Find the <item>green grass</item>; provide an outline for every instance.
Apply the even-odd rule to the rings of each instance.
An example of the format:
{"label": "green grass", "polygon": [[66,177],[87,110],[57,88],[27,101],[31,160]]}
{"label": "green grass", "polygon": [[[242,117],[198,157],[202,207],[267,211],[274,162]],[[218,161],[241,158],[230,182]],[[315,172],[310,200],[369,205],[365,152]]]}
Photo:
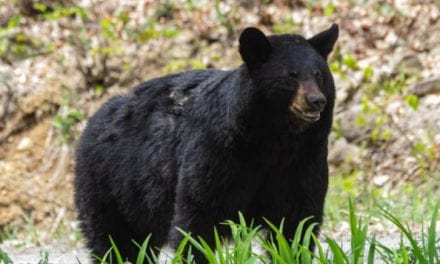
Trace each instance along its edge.
{"label": "green grass", "polygon": [[0,263],[2,264],[6,264],[13,263],[8,254],[2,250],[0,248]]}
{"label": "green grass", "polygon": [[422,176],[429,179],[426,180],[400,182],[395,186],[391,187],[391,183],[387,183],[387,186],[378,186],[368,179],[366,171],[349,166],[339,168],[333,172],[334,176],[330,177],[329,191],[326,197],[324,230],[339,230],[342,222],[347,222],[349,214],[346,201],[351,197],[355,197],[354,204],[355,202],[358,213],[371,216],[369,220],[372,224],[381,224],[388,221],[384,215],[380,211],[376,204],[380,204],[393,209],[393,214],[399,216],[399,218],[421,225],[428,215],[430,215],[438,199],[438,184],[434,183],[431,179],[437,179],[439,175],[434,173],[427,173]]}
{"label": "green grass", "polygon": [[[266,237],[262,235],[260,226],[253,226],[252,222],[248,223],[242,215],[239,216],[239,222],[235,223],[231,221],[226,222],[231,231],[231,241],[223,240],[214,229],[215,245],[211,247],[202,237],[192,237],[190,233],[180,230],[185,237],[169,263],[175,264],[180,263],[194,263],[191,252],[197,251],[201,252],[208,262],[214,264],[241,264],[264,263],[282,264],[309,263],[323,263],[348,264],[373,263],[408,264],[412,263],[429,264],[440,263],[440,239],[436,225],[439,217],[440,203],[436,204],[432,209],[427,228],[423,227],[421,233],[413,232],[409,226],[381,205],[377,205],[378,210],[387,222],[397,228],[400,233],[400,244],[394,248],[377,241],[375,235],[368,232],[370,217],[360,217],[356,212],[354,205],[350,198],[348,209],[349,214],[347,220],[350,226],[350,237],[349,245],[342,246],[341,242],[334,238],[327,236],[320,239],[316,238],[312,231],[314,225],[305,225],[306,221],[311,221],[311,218],[304,219],[299,225],[293,238],[287,238],[282,234],[283,224],[276,226],[267,221],[268,226],[271,230],[270,234]],[[116,263],[121,264],[130,264],[125,259],[114,242],[110,237],[111,247],[105,256],[99,259],[102,264]],[[135,264],[141,264],[146,263],[151,264],[159,262],[153,251],[148,252],[149,236],[142,245],[138,245],[139,251]],[[7,253],[0,250],[0,264],[12,263]],[[254,252],[252,248],[254,243],[259,243],[266,252],[266,254]],[[41,257],[38,263],[50,263],[47,252],[42,252]],[[311,252],[308,245],[313,242],[316,246],[315,252]]]}
{"label": "green grass", "polygon": [[[305,225],[306,220],[310,222],[310,218],[303,220],[299,225],[293,239],[287,238],[282,234],[283,224],[276,226],[271,223],[267,222],[271,230],[270,236],[265,238],[261,235],[259,226],[253,227],[252,223],[248,224],[241,214],[238,223],[229,221],[225,223],[230,227],[232,236],[232,243],[223,240],[219,237],[218,232],[214,229],[215,246],[210,247],[202,237],[193,238],[188,232],[180,231],[186,236],[170,263],[193,263],[190,256],[184,256],[186,246],[201,252],[209,263],[216,264],[241,264],[262,263],[287,264],[304,263],[326,263],[347,264],[374,263],[378,261],[382,263],[414,263],[429,264],[440,263],[440,239],[437,235],[436,225],[440,203],[433,208],[427,230],[423,229],[419,236],[388,210],[381,206],[376,206],[383,217],[391,224],[398,228],[401,236],[401,242],[397,248],[391,248],[377,241],[375,235],[368,234],[369,217],[359,217],[356,213],[353,203],[350,199],[348,221],[350,225],[350,247],[344,247],[334,238],[327,236],[320,240],[315,237],[312,231],[314,225]],[[148,240],[147,238],[141,249],[136,264],[143,263],[157,263],[157,260],[146,259],[145,256]],[[116,264],[126,263],[120,255],[116,245],[112,242],[112,250],[116,256]],[[252,245],[256,241],[263,247],[267,254],[256,253],[252,251]],[[316,246],[315,252],[311,252],[308,248],[312,240]],[[109,263],[104,259],[102,264]]]}

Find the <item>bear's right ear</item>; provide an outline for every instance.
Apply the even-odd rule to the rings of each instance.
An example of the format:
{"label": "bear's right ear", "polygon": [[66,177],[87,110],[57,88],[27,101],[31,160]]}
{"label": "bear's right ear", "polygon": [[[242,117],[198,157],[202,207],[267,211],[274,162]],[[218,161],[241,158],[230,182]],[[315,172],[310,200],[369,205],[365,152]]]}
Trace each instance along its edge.
{"label": "bear's right ear", "polygon": [[248,27],[241,34],[239,40],[239,51],[243,60],[250,69],[255,68],[266,62],[271,52],[271,46],[269,41],[263,32],[256,28]]}

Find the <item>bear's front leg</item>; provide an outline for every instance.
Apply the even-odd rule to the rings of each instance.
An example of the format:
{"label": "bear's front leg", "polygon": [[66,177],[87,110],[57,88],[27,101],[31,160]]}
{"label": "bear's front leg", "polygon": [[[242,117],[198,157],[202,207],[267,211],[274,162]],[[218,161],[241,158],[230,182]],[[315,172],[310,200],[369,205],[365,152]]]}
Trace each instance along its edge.
{"label": "bear's front leg", "polygon": [[[176,190],[174,213],[169,232],[168,239],[168,244],[173,250],[177,249],[183,238],[183,236],[177,228],[189,233],[194,239],[203,238],[211,248],[215,248],[214,231],[214,226],[221,237],[228,237],[229,233],[229,227],[221,224],[226,220],[234,220],[243,204],[241,202],[246,199],[238,199],[236,193],[235,189],[232,181],[223,181],[227,178],[227,174],[214,175],[209,173],[198,174],[200,173],[190,174],[189,172],[179,178],[178,184]],[[205,258],[199,251],[192,247],[192,251],[197,264],[206,263]],[[195,171],[199,172],[204,170],[200,169]],[[218,172],[222,170],[214,170]]]}
{"label": "bear's front leg", "polygon": [[[317,224],[313,229],[315,236],[318,237],[323,218],[325,198],[328,186],[328,167],[326,157],[326,149],[320,153],[322,154],[309,157],[311,161],[304,160],[297,164],[293,168],[299,176],[294,179],[291,179],[292,192],[294,193],[294,198],[292,201],[292,208],[291,215],[286,220],[286,230],[291,237],[294,233],[299,223],[306,218],[313,217],[304,223],[304,231],[313,223]],[[309,250],[313,251],[315,246],[312,240],[309,246]]]}
{"label": "bear's front leg", "polygon": [[[215,246],[214,237],[214,227],[219,221],[216,217],[215,210],[204,205],[197,204],[190,196],[184,193],[176,196],[175,213],[171,224],[171,228],[169,232],[168,243],[173,250],[176,250],[184,237],[182,233],[177,229],[180,229],[191,234],[192,237],[196,239],[199,237],[203,238],[211,248]],[[206,263],[206,260],[202,253],[201,253],[192,246],[192,253],[197,264]],[[190,247],[187,244],[187,249]]]}

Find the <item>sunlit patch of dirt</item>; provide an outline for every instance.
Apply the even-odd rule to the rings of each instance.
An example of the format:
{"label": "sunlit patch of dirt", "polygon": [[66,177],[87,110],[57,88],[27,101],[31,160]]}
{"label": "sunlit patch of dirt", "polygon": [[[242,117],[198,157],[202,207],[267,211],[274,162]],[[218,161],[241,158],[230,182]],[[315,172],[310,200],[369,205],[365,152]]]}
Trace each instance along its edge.
{"label": "sunlit patch of dirt", "polygon": [[71,183],[72,179],[72,149],[64,145],[60,145],[55,137],[51,118],[46,118],[31,128],[9,138],[7,142],[0,146],[1,157],[0,164],[0,226],[21,226],[25,221],[26,217],[32,220],[34,224],[40,227],[52,227],[57,216],[60,212],[72,214],[73,208],[71,203],[72,191]]}

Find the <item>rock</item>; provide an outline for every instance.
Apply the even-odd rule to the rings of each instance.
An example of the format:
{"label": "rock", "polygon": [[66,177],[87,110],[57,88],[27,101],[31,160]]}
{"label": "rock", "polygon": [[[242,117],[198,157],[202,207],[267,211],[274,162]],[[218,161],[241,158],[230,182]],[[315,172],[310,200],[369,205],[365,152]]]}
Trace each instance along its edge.
{"label": "rock", "polygon": [[373,178],[373,183],[377,186],[382,186],[388,181],[390,177],[387,175],[378,175]]}
{"label": "rock", "polygon": [[398,61],[394,66],[392,73],[398,75],[402,73],[406,75],[417,75],[421,72],[423,71],[424,67],[418,56],[413,54],[408,55],[404,56],[400,59],[396,61]]}
{"label": "rock", "polygon": [[21,139],[17,146],[17,150],[22,151],[29,150],[33,145],[33,143],[31,139],[27,137],[25,137]]}
{"label": "rock", "polygon": [[328,162],[332,165],[336,165],[334,166],[340,165],[340,164],[349,162],[350,163],[358,163],[360,162],[361,152],[360,148],[355,145],[348,143],[345,138],[341,138],[336,141],[330,148],[329,154],[328,157]]}
{"label": "rock", "polygon": [[421,97],[421,96],[425,96],[429,94],[438,93],[440,93],[440,77],[421,82],[417,84],[410,89],[411,93]]}
{"label": "rock", "polygon": [[[364,138],[369,136],[375,125],[374,115],[369,115],[362,113],[362,105],[354,105],[348,108],[343,112],[337,115],[335,119],[339,122],[342,134],[347,141],[350,142]],[[356,120],[359,115],[363,115],[365,123],[361,125],[357,124]]]}

